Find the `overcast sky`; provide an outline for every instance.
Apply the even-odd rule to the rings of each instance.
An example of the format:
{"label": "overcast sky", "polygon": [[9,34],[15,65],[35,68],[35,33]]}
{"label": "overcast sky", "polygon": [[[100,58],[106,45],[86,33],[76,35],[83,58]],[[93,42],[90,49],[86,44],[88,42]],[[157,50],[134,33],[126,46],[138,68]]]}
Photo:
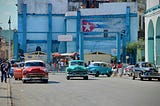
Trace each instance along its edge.
{"label": "overcast sky", "polygon": [[11,16],[11,29],[17,29],[17,8],[16,3],[17,5],[17,0],[0,0],[0,27],[2,27],[2,29],[9,29],[8,21],[10,16]]}

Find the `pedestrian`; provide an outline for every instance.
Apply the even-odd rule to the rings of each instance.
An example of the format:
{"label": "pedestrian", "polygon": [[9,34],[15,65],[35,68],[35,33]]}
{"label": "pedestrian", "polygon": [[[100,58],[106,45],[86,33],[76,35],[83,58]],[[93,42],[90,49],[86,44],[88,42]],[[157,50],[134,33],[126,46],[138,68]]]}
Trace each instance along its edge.
{"label": "pedestrian", "polygon": [[118,72],[117,71],[117,67],[115,63],[112,67],[113,73],[113,77],[116,77]]}
{"label": "pedestrian", "polygon": [[64,71],[64,61],[62,59],[60,63],[61,67],[61,71]]}
{"label": "pedestrian", "polygon": [[10,77],[10,75],[11,65],[9,61],[5,64],[7,65],[6,69],[7,67],[6,71],[7,69],[7,75],[9,79]]}
{"label": "pedestrian", "polygon": [[5,83],[7,83],[7,75],[6,64],[4,60],[1,64],[1,81],[2,83],[5,79]]}
{"label": "pedestrian", "polygon": [[122,66],[123,68],[123,64],[120,62],[118,62],[118,67],[117,65],[118,69],[118,73],[121,78],[123,74]]}

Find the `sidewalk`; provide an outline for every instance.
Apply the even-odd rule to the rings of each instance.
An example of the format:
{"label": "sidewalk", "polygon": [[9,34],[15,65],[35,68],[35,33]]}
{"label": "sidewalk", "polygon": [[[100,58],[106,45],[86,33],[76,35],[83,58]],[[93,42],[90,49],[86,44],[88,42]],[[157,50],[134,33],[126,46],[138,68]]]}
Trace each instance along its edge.
{"label": "sidewalk", "polygon": [[3,82],[1,83],[0,81],[0,106],[11,106],[11,102],[10,89],[10,79],[6,79],[9,81],[7,83]]}

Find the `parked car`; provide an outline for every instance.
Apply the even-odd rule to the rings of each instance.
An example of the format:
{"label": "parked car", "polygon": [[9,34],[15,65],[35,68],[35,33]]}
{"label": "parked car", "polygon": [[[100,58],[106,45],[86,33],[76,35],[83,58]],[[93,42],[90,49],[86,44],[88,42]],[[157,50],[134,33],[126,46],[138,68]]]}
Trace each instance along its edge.
{"label": "parked car", "polygon": [[89,76],[90,75],[94,75],[95,77],[99,77],[99,75],[107,75],[109,78],[113,73],[111,66],[110,68],[109,65],[105,62],[91,62],[91,64],[87,67],[88,71]]}
{"label": "parked car", "polygon": [[86,69],[85,64],[83,60],[71,60],[70,62],[69,60],[69,65],[70,66],[66,67],[66,77],[68,81],[71,77],[83,77],[83,79],[88,80],[88,76],[87,67]]}
{"label": "parked car", "polygon": [[133,75],[134,65],[129,65],[125,67],[124,70],[124,75],[127,75],[132,76]]}
{"label": "parked car", "polygon": [[24,64],[24,62],[17,62],[19,63],[15,63],[14,66],[13,71],[14,69],[14,79],[17,80],[19,79],[20,81],[22,78],[22,72]]}
{"label": "parked car", "polygon": [[22,82],[25,83],[27,81],[36,80],[45,81],[43,82],[48,83],[48,71],[45,64],[42,60],[28,60],[30,61],[25,61],[23,71],[22,78]]}
{"label": "parked car", "polygon": [[151,80],[155,78],[159,80],[160,80],[160,74],[159,74],[155,65],[156,64],[154,64],[150,62],[139,62],[135,64],[135,66],[133,74],[133,80],[135,80],[135,78],[140,78],[142,80],[145,78]]}

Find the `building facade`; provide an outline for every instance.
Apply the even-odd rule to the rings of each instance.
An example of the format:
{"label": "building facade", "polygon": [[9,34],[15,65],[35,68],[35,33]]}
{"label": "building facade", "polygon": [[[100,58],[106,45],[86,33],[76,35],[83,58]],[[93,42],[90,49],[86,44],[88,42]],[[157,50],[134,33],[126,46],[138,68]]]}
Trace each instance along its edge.
{"label": "building facade", "polygon": [[51,54],[55,52],[63,53],[68,52],[79,52],[81,59],[84,59],[84,53],[94,52],[96,51],[103,52],[108,54],[117,55],[119,59],[121,54],[125,57],[125,50],[126,42],[132,42],[137,41],[138,22],[137,15],[137,2],[109,3],[98,3],[98,8],[82,8],[78,7],[77,11],[68,11],[72,8],[69,5],[69,1],[65,0],[18,0],[18,31],[14,38],[15,45],[15,49],[14,54],[17,55],[17,49],[21,49],[24,53],[33,52],[40,48],[41,51],[47,53],[47,62],[51,62]]}
{"label": "building facade", "polygon": [[146,9],[147,9],[145,13],[145,60],[151,62],[156,63],[154,64],[160,65],[160,50],[159,46],[160,42],[160,29],[159,31],[160,25],[160,0],[147,0],[147,2]]}

